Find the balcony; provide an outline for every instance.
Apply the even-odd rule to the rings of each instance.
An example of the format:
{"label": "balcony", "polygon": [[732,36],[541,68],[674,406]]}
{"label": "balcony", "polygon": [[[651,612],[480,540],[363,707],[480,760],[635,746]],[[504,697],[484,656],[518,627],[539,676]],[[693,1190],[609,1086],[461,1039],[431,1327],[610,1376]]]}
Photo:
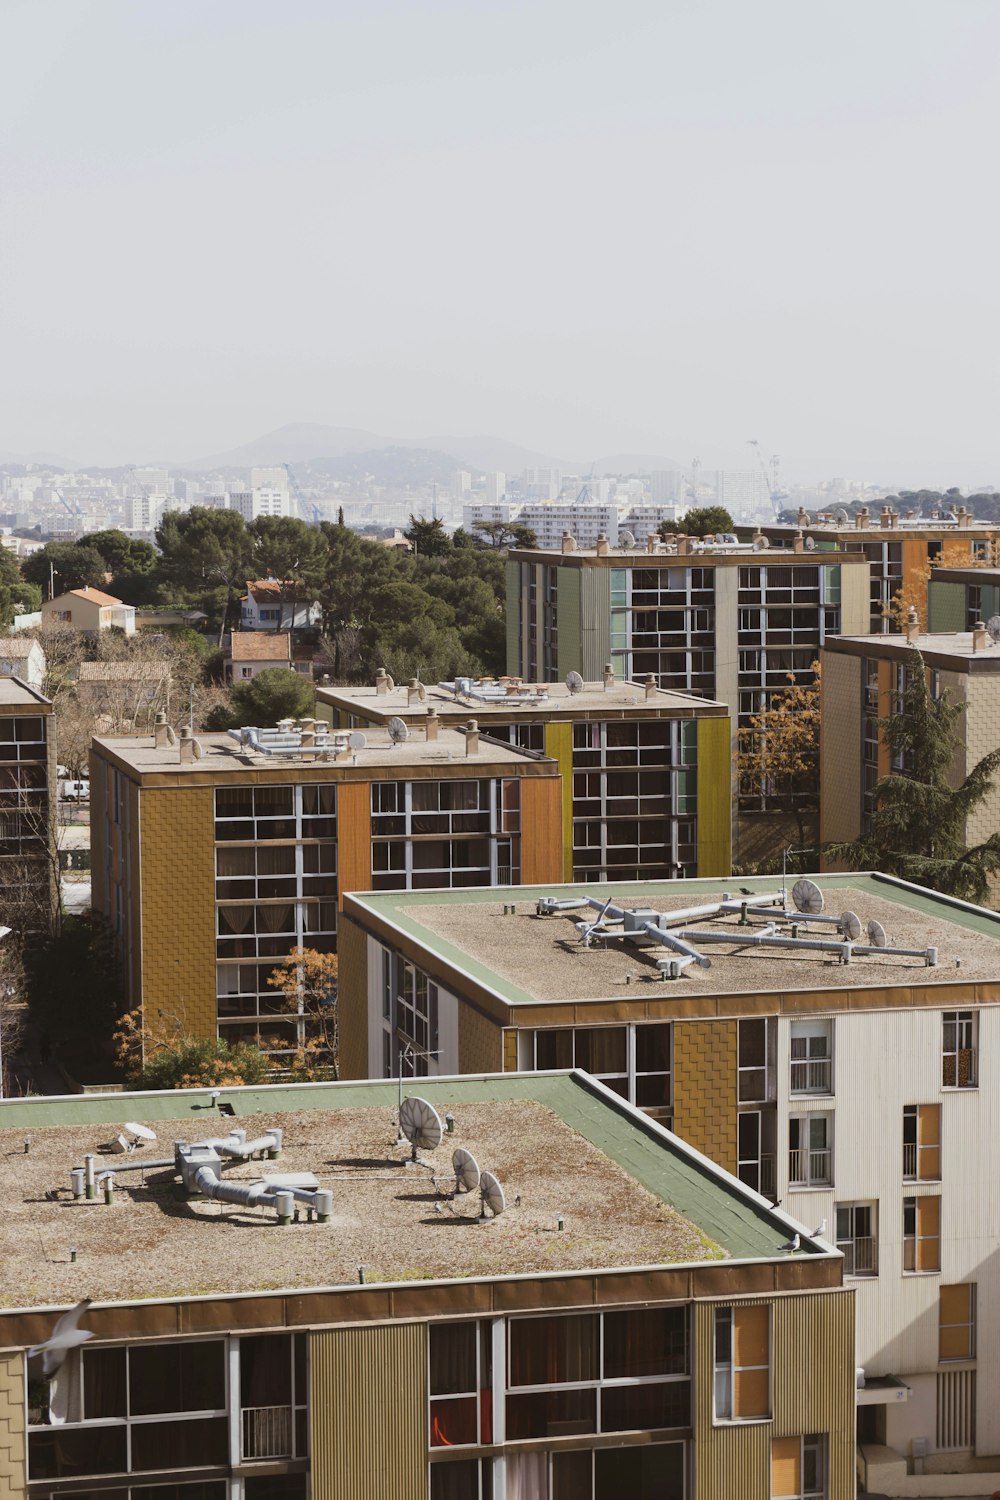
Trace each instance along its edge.
{"label": "balcony", "polygon": [[859,1277],[878,1276],[878,1264],[877,1241],[874,1237],[857,1237],[852,1240],[837,1240],[837,1248],[843,1252],[845,1260],[844,1274]]}
{"label": "balcony", "polygon": [[805,1059],[792,1059],[790,1063],[790,1093],[795,1094],[812,1094],[823,1095],[832,1093],[832,1059],[828,1057],[817,1057]]}
{"label": "balcony", "polygon": [[903,1142],[903,1180],[917,1180],[917,1142]]}
{"label": "balcony", "polygon": [[828,1148],[817,1150],[806,1148],[789,1150],[789,1186],[832,1186],[832,1152]]}
{"label": "balcony", "polygon": [[293,1431],[292,1408],[288,1406],[242,1408],[242,1442],[241,1453],[243,1461],[289,1458],[293,1455]]}

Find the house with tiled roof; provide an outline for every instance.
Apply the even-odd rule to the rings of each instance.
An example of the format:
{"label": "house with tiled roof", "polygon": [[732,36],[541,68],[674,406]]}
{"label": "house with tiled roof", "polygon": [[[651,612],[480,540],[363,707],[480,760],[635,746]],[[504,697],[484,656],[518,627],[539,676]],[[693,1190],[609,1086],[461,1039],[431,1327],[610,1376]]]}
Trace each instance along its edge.
{"label": "house with tiled roof", "polygon": [[102,629],[118,628],[130,635],[135,633],[135,608],[112,596],[94,588],[86,588],[68,591],[44,602],[41,609],[42,627],[67,627],[94,635]]}
{"label": "house with tiled roof", "polygon": [[270,668],[291,669],[308,676],[312,675],[311,651],[294,645],[290,631],[246,630],[232,633],[226,659],[226,676],[233,682],[250,680],[263,670]]}
{"label": "house with tiled roof", "polygon": [[305,585],[297,580],[267,579],[247,582],[247,593],[241,599],[241,630],[272,631],[304,630],[319,625],[322,617],[322,609],[319,601],[310,598]]}
{"label": "house with tiled roof", "polygon": [[32,636],[14,635],[0,638],[0,677],[15,676],[31,687],[39,690],[43,688],[46,669],[45,654],[38,639]]}

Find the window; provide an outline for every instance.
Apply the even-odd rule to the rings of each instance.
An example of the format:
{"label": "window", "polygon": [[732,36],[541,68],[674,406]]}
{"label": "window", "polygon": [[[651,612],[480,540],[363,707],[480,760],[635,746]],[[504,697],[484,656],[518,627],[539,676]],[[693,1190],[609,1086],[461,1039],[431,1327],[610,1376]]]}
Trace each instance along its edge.
{"label": "window", "polygon": [[826,1481],[826,1436],[813,1434],[809,1436],[773,1439],[771,1447],[771,1500],[824,1500],[827,1494]]}
{"label": "window", "polygon": [[942,1059],[942,1088],[974,1088],[978,1087],[977,1043],[978,1017],[976,1012],[971,1010],[943,1012]]}
{"label": "window", "polygon": [[[685,1445],[680,1443],[620,1447],[596,1450],[568,1450],[553,1452],[551,1456],[551,1490],[526,1487],[514,1489],[515,1494],[535,1495],[548,1493],[552,1500],[620,1500],[624,1495],[630,1500],[683,1500],[687,1493],[685,1478]],[[519,1454],[512,1464],[516,1485],[522,1477],[517,1469]],[[513,1471],[508,1460],[508,1475]],[[513,1492],[508,1482],[508,1496]],[[531,1455],[522,1455],[530,1461]]]}
{"label": "window", "polygon": [[941,1200],[939,1195],[903,1198],[903,1270],[907,1272],[940,1272],[940,1214]]}
{"label": "window", "polygon": [[877,1217],[877,1202],[856,1202],[836,1204],[836,1241],[845,1258],[844,1275],[859,1276],[876,1276],[878,1272]]}
{"label": "window", "polygon": [[512,1319],[508,1326],[508,1391],[506,1399],[507,1440],[516,1441],[577,1433],[606,1433],[686,1427],[690,1424],[690,1373],[687,1307],[676,1307]]}
{"label": "window", "polygon": [[832,1079],[833,1022],[830,1018],[818,1020],[796,1020],[791,1022],[790,1047],[790,1093],[829,1094],[833,1092]]}
{"label": "window", "polygon": [[774,1094],[772,1060],[773,1038],[774,1029],[767,1018],[752,1018],[738,1020],[738,1099],[740,1103],[772,1101]]}
{"label": "window", "polygon": [[439,1070],[439,1002],[438,987],[425,973],[396,954],[383,949],[383,1028],[386,1045],[385,1050],[386,1076],[424,1076]]}
{"label": "window", "polygon": [[903,1107],[903,1180],[939,1180],[941,1176],[941,1105],[913,1105]]}
{"label": "window", "polygon": [[976,1357],[976,1294],[977,1288],[975,1282],[949,1285],[942,1285],[939,1290],[939,1360],[943,1362],[953,1360],[970,1360]]}
{"label": "window", "polygon": [[308,1417],[307,1334],[272,1334],[240,1337],[239,1342],[241,1428],[241,1457],[244,1463],[306,1457],[308,1453]]}
{"label": "window", "polygon": [[492,1443],[492,1390],[491,1325],[487,1322],[431,1323],[429,1334],[430,1443],[432,1447],[472,1446]]}
{"label": "window", "polygon": [[832,1167],[832,1134],[833,1116],[824,1112],[791,1116],[789,1122],[789,1160],[788,1177],[790,1186],[830,1186],[833,1180]]}
{"label": "window", "polygon": [[492,1477],[493,1465],[490,1459],[469,1459],[458,1462],[431,1464],[431,1500],[492,1500],[493,1492]]}
{"label": "window", "polygon": [[768,1419],[770,1415],[770,1307],[766,1304],[715,1308],[715,1418],[718,1422]]}

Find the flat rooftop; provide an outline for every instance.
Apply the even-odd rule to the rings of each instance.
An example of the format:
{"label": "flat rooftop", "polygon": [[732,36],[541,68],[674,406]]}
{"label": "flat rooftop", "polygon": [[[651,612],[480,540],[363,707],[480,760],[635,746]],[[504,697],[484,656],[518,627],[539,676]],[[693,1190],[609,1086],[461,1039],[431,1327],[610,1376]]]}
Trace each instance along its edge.
{"label": "flat rooftop", "polygon": [[[881,923],[890,945],[844,964],[831,952],[748,945],[746,939],[767,924],[763,917],[742,928],[738,914],[696,917],[683,923],[683,930],[731,932],[732,942],[690,943],[711,960],[710,969],[691,965],[676,979],[662,980],[655,960],[673,956],[665,945],[637,946],[626,939],[596,936],[588,947],[581,943],[576,922],[596,920],[598,912],[581,908],[550,916],[535,915],[538,897],[591,897],[630,909],[641,907],[668,913],[716,902],[726,893],[751,905],[780,896],[781,877],[519,888],[485,898],[481,892],[463,891],[351,895],[344,898],[348,915],[368,913],[408,936],[445,963],[458,968],[511,1006],[613,1000],[619,1003],[669,1002],[693,996],[896,988],[907,984],[925,990],[936,983],[1000,980],[1000,914],[960,905],[921,888],[875,875],[833,874],[809,877],[822,892],[825,916],[852,911],[860,920],[865,945],[869,922]],[[841,940],[833,924],[811,924],[800,914],[797,936]],[[937,967],[894,950],[938,948]]]}
{"label": "flat rooftop", "polygon": [[[512,678],[470,680],[471,691],[464,695],[439,684],[424,684],[425,699],[411,704],[409,688],[404,682],[381,694],[375,685],[355,687],[321,686],[315,691],[318,700],[368,721],[386,722],[395,715],[410,723],[420,723],[432,707],[442,719],[467,721],[472,716],[486,729],[491,722],[572,720],[609,718],[728,716],[728,705],[687,694],[657,689],[648,695],[642,683],[616,683],[606,688],[602,682],[589,682],[572,694],[563,682],[541,684],[525,683],[506,689]],[[506,697],[493,701],[481,694],[505,692]]]}
{"label": "flat rooftop", "polygon": [[960,663],[965,670],[1000,670],[1000,645],[987,636],[985,647],[974,649],[972,632],[922,632],[912,642],[902,634],[828,637],[824,643],[824,650],[852,655],[905,659],[906,653],[916,647],[927,665],[953,669]]}
{"label": "flat rooftop", "polygon": [[[692,546],[685,552],[662,545],[652,554],[644,547],[614,548],[608,553],[598,553],[595,548],[577,547],[566,553],[557,548],[511,549],[508,555],[512,562],[536,562],[542,559],[551,564],[557,557],[559,566],[594,565],[599,567],[622,568],[677,566],[724,566],[745,565],[748,558],[760,559],[760,553],[750,541],[728,544],[699,545],[701,539],[691,538]],[[839,547],[792,554],[790,547],[779,548],[773,562],[777,565],[804,565],[811,558],[818,563],[829,563],[832,555],[840,562],[852,565],[867,564],[868,560],[858,551]],[[770,536],[770,528],[765,526],[761,529]]]}
{"label": "flat rooftop", "polygon": [[[790,1221],[582,1073],[404,1080],[404,1096],[418,1094],[455,1120],[438,1149],[420,1153],[430,1165],[403,1164],[410,1148],[397,1145],[398,1083],[322,1084],[221,1091],[238,1118],[221,1117],[206,1090],[20,1100],[0,1102],[0,1145],[7,1163],[4,1215],[0,1224],[0,1306],[7,1308],[76,1301],[81,1295],[109,1301],[357,1284],[360,1264],[367,1284],[697,1263],[785,1256]],[[266,1173],[311,1172],[333,1193],[333,1222],[278,1225],[272,1211],[184,1197],[171,1164],[119,1175],[114,1205],[72,1200],[69,1171],[121,1131],[126,1121],[147,1124],[159,1137],[132,1153],[97,1156],[97,1170],[173,1157],[173,1142],[223,1136],[237,1123],[253,1134],[276,1125],[285,1133],[280,1159],[229,1166],[227,1181],[251,1181]],[[479,1222],[479,1193],[453,1198],[452,1151],[463,1146],[500,1179],[508,1203],[502,1215]],[[803,1236],[803,1255],[830,1253]]]}
{"label": "flat rooftop", "polygon": [[[937,539],[953,536],[992,536],[1000,530],[995,523],[972,519],[960,523],[928,517],[907,517],[904,513],[899,515],[895,526],[883,526],[880,521],[880,512],[874,511],[867,525],[857,527],[853,516],[845,522],[812,520],[801,525],[789,523],[765,522],[758,527],[768,538],[786,540],[788,545],[800,529],[804,534],[819,535],[848,542],[853,539],[890,541],[910,537]],[[738,533],[754,529],[742,523],[737,528]]]}
{"label": "flat rooftop", "polygon": [[[280,773],[286,780],[292,767],[308,779],[362,779],[369,770],[384,779],[386,772],[425,768],[424,775],[434,768],[453,776],[482,776],[490,766],[514,773],[552,774],[555,763],[498,741],[482,739],[477,753],[467,754],[466,736],[456,728],[441,726],[437,740],[428,740],[423,732],[413,733],[404,743],[394,743],[386,730],[379,727],[364,732],[365,744],[341,760],[328,751],[314,754],[264,755],[253,751],[224,733],[203,733],[195,736],[203,754],[197,759],[181,761],[179,744],[157,747],[152,736],[97,736],[92,743],[96,751],[128,771],[143,777],[160,773],[213,780],[230,772],[236,777],[247,770]],[[464,716],[466,720],[477,716],[469,710]]]}

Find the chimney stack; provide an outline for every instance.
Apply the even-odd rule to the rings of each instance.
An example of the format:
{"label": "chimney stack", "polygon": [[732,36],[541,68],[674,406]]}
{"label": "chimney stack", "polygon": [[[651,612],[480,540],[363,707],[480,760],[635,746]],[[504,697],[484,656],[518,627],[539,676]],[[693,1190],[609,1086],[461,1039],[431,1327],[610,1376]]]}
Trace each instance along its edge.
{"label": "chimney stack", "polygon": [[180,763],[193,763],[195,759],[200,758],[200,747],[189,725],[183,725],[180,732],[179,749]]}
{"label": "chimney stack", "polygon": [[467,756],[478,755],[479,751],[479,728],[476,719],[470,719],[465,727],[466,745],[466,752]]}
{"label": "chimney stack", "polygon": [[691,549],[691,538],[685,534],[680,534],[677,539],[677,551],[679,555],[684,555],[689,553]]}
{"label": "chimney stack", "polygon": [[916,608],[912,605],[908,608],[905,629],[906,640],[911,643],[916,643],[920,635],[920,626],[918,614]]}
{"label": "chimney stack", "polygon": [[898,518],[896,513],[889,504],[885,504],[882,508],[880,516],[880,527],[883,529],[895,529]]}
{"label": "chimney stack", "polygon": [[390,691],[391,681],[383,666],[377,670],[375,682],[376,690],[379,696],[385,695]]}
{"label": "chimney stack", "polygon": [[603,683],[605,691],[613,688],[615,684],[615,680],[613,668],[610,663],[605,663],[603,670]]}
{"label": "chimney stack", "polygon": [[986,650],[988,638],[985,623],[981,620],[976,620],[973,626],[972,635],[972,646],[973,652]]}
{"label": "chimney stack", "polygon": [[646,550],[647,554],[654,554],[657,549],[657,544],[659,539],[656,532],[652,531],[647,534],[646,541]]}
{"label": "chimney stack", "polygon": [[610,543],[606,533],[602,531],[598,534],[596,542],[595,551],[597,556],[606,556],[610,555],[611,549]]}
{"label": "chimney stack", "polygon": [[856,514],[855,519],[855,527],[859,530],[865,530],[869,528],[870,520],[870,513],[867,506],[862,506]]}
{"label": "chimney stack", "polygon": [[155,748],[160,749],[175,745],[177,741],[175,733],[167,721],[165,712],[157,712],[154,727],[154,742]]}
{"label": "chimney stack", "polygon": [[561,550],[564,554],[576,551],[576,542],[572,533],[568,530],[564,530],[562,534]]}
{"label": "chimney stack", "polygon": [[806,551],[804,537],[802,531],[798,530],[793,538],[792,549],[793,553],[802,553]]}
{"label": "chimney stack", "polygon": [[800,528],[807,527],[810,523],[810,518],[808,513],[804,507],[800,506],[798,512],[797,523]]}
{"label": "chimney stack", "polygon": [[647,701],[655,697],[657,690],[656,677],[652,674],[647,674],[644,680],[644,694]]}
{"label": "chimney stack", "polygon": [[422,684],[418,678],[415,677],[410,679],[407,689],[407,700],[408,706],[413,706],[421,702],[426,695]]}
{"label": "chimney stack", "polygon": [[425,722],[426,738],[429,741],[437,741],[439,732],[440,722],[437,710],[433,706],[428,709],[427,718]]}

